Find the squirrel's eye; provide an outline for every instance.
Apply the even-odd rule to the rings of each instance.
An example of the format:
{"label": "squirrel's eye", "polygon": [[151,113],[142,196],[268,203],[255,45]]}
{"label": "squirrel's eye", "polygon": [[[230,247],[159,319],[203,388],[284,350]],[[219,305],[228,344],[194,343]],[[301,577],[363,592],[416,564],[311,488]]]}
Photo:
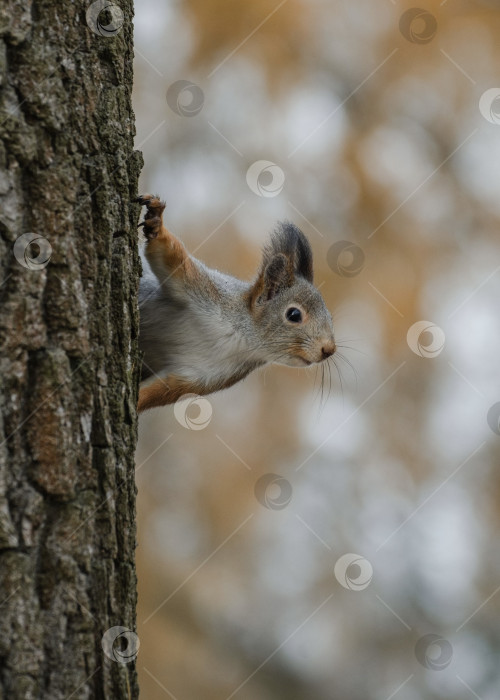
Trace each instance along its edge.
{"label": "squirrel's eye", "polygon": [[294,307],[290,307],[286,312],[286,319],[291,322],[294,323],[298,323],[302,321],[302,314],[300,310]]}

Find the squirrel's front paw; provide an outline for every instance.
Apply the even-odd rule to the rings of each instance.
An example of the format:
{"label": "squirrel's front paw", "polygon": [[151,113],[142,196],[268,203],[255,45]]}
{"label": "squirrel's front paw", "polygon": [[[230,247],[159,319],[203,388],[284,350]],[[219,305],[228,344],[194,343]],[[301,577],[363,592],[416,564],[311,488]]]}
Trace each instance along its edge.
{"label": "squirrel's front paw", "polygon": [[155,238],[160,234],[163,226],[162,216],[166,205],[156,196],[147,194],[138,196],[135,201],[147,207],[147,210],[143,222],[140,223],[138,227],[143,227],[144,236],[149,240]]}

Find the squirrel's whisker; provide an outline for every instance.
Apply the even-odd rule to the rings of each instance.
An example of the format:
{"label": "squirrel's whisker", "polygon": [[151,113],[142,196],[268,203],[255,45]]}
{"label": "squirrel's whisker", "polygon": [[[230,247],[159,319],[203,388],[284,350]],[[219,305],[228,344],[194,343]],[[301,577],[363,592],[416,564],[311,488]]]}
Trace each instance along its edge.
{"label": "squirrel's whisker", "polygon": [[357,348],[355,348],[349,345],[346,345],[345,342],[351,342],[349,341],[340,341],[336,343],[337,348],[347,349],[356,352],[365,356],[367,356],[367,353]]}
{"label": "squirrel's whisker", "polygon": [[348,365],[356,378],[357,380],[358,376],[358,373],[355,367],[352,363],[343,353],[337,352],[337,357]]}
{"label": "squirrel's whisker", "polygon": [[329,392],[327,398],[329,397],[332,391],[332,379],[331,366],[329,362],[327,362],[327,365],[329,377]]}
{"label": "squirrel's whisker", "polygon": [[333,356],[332,360],[338,375],[341,388],[341,392],[343,404],[344,406],[344,391],[342,378],[341,373],[337,364],[334,357]]}

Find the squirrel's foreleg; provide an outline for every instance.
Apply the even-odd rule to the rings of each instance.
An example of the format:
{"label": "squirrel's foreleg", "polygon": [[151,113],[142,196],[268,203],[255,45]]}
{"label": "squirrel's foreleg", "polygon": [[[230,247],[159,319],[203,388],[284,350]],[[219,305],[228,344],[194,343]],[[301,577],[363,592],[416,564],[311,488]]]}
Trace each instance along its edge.
{"label": "squirrel's foreleg", "polygon": [[145,255],[155,275],[161,284],[169,278],[179,279],[186,278],[193,278],[197,273],[197,269],[184,245],[163,225],[163,212],[166,204],[157,197],[152,195],[141,195],[136,199],[140,204],[146,206],[147,210],[143,222],[138,226],[143,227],[143,231],[146,238]]}
{"label": "squirrel's foreleg", "polygon": [[[165,292],[185,294],[185,289],[207,289],[207,283],[193,258],[192,259],[184,246],[163,224],[163,212],[166,206],[158,197],[151,195],[142,195],[136,199],[141,205],[145,205],[147,209],[142,226],[146,240],[144,254],[161,288],[165,284]],[[164,378],[160,378],[139,389],[138,412],[148,409],[174,403],[184,394],[193,393],[200,395],[208,392],[206,386],[171,374]]]}

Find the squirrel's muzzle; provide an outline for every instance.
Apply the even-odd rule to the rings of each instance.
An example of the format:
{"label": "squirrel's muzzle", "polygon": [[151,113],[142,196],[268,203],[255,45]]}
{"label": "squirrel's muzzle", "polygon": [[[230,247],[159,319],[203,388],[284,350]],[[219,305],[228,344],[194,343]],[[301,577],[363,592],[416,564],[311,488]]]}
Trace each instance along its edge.
{"label": "squirrel's muzzle", "polygon": [[336,350],[336,346],[334,341],[330,341],[330,342],[324,344],[321,349],[322,356],[322,360],[326,360],[334,354]]}

